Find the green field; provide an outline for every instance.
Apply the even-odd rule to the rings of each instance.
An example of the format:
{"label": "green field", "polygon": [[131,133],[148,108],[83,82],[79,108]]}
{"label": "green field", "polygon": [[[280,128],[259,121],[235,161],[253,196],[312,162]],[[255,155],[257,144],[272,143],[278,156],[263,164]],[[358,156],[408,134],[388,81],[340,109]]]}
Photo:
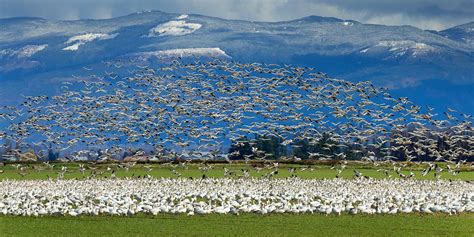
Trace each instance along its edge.
{"label": "green field", "polygon": [[312,215],[308,214],[300,215],[285,215],[277,214],[265,216],[246,214],[248,215],[234,216],[228,215],[186,216],[174,215],[123,217],[42,217],[38,218],[28,217],[0,217],[0,235],[5,236],[474,236],[474,214],[466,214],[454,216],[440,215],[360,215],[356,216],[346,215],[336,216]]}
{"label": "green field", "polygon": [[[378,215],[354,215],[346,214],[338,215],[305,214],[297,215],[283,214],[259,215],[255,214],[233,215],[218,215],[190,216],[166,214],[154,216],[140,214],[132,217],[100,216],[61,217],[24,217],[0,216],[0,236],[438,236],[474,236],[474,212],[453,216],[442,214],[424,215],[420,214]],[[270,172],[269,168],[264,168],[258,172],[248,164],[211,164],[212,168],[207,171],[202,171],[203,165],[189,163],[186,167],[167,164],[138,164],[127,171],[116,164],[85,164],[86,167],[92,167],[98,178],[111,177],[113,172],[116,177],[142,177],[147,174],[156,177],[176,177],[173,169],[184,177],[200,178],[204,175],[208,177],[224,177],[224,168],[235,174],[231,175],[237,177],[243,174],[242,169],[249,169],[251,176],[258,177]],[[87,169],[81,174],[78,163],[56,163],[53,169],[41,164],[21,164],[23,168],[10,164],[0,167],[0,179],[37,179],[56,178],[63,166],[68,168],[63,177],[81,179],[90,175],[92,169]],[[319,164],[313,165],[281,164],[276,178],[284,178],[293,175],[303,178],[334,178],[340,165],[333,166]],[[391,165],[374,167],[356,163],[347,166],[340,176],[344,178],[352,178],[354,168],[367,177],[380,178],[387,176],[378,169],[388,169],[393,178],[399,178]],[[446,164],[438,164],[445,169],[441,174],[441,178],[457,180],[474,180],[474,173],[471,166],[463,166],[461,172],[454,176],[446,171]],[[420,176],[426,165],[409,165],[401,169],[404,174],[415,173],[415,179],[434,179],[433,171],[425,176]],[[296,168],[296,172],[290,173],[288,168]]]}
{"label": "green field", "polygon": [[[202,165],[194,164],[189,164],[185,166],[170,164],[137,164],[127,171],[118,164],[83,164],[86,168],[83,174],[79,171],[79,164],[75,163],[56,163],[53,169],[40,163],[36,164],[21,164],[23,170],[14,166],[17,164],[10,164],[0,167],[0,179],[45,179],[49,177],[56,178],[62,167],[67,167],[67,171],[64,174],[64,178],[74,178],[81,179],[89,176],[93,169],[97,177],[107,178],[112,176],[112,170],[117,178],[130,177],[142,177],[146,174],[156,178],[163,177],[177,177],[177,174],[172,172],[173,169],[183,177],[188,177],[199,178],[204,176],[209,177],[224,177],[224,167],[233,173],[232,177],[238,177],[243,175],[242,169],[248,169],[251,176],[260,178],[274,169],[262,168],[259,172],[249,164],[210,164],[211,168],[204,172]],[[333,166],[320,164],[312,165],[288,164],[279,164],[278,174],[273,177],[280,178],[290,177],[292,174],[301,178],[314,178],[318,179],[331,178],[335,178],[337,171],[340,167],[338,164]],[[352,178],[354,175],[354,170],[358,170],[362,175],[373,178],[386,178],[386,174],[381,170],[387,170],[391,178],[400,178],[391,165],[382,165],[375,167],[368,164],[353,163],[348,165],[338,177],[345,178]],[[442,179],[461,180],[474,180],[474,170],[469,166],[463,166],[458,174],[454,175],[447,171],[446,164],[441,163],[438,165],[444,169],[440,174]],[[422,171],[428,165],[408,165],[400,170],[402,174],[409,175],[411,171],[415,174],[414,178],[421,179],[435,179],[433,170],[427,176],[422,176]],[[288,168],[296,168],[291,174]],[[400,166],[406,164],[397,164]]]}

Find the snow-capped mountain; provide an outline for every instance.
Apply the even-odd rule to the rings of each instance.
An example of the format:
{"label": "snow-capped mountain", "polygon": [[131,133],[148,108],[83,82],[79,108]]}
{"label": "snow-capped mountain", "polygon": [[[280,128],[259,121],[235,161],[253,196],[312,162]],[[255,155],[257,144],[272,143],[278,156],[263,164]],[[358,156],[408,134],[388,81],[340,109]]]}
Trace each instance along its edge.
{"label": "snow-capped mountain", "polygon": [[356,21],[314,16],[283,22],[256,22],[229,20],[198,15],[181,15],[154,11],[133,14],[118,18],[103,20],[58,21],[35,18],[18,18],[0,19],[0,80],[2,84],[0,91],[0,100],[13,101],[22,93],[54,93],[61,80],[72,80],[84,67],[97,69],[102,61],[119,58],[134,57],[144,60],[173,57],[220,57],[245,62],[288,63],[314,67],[334,77],[350,80],[370,80],[379,85],[392,88],[397,95],[410,97],[418,103],[442,108],[448,106],[474,114],[474,87],[474,22],[438,32],[421,30],[410,26],[391,26],[363,24]]}

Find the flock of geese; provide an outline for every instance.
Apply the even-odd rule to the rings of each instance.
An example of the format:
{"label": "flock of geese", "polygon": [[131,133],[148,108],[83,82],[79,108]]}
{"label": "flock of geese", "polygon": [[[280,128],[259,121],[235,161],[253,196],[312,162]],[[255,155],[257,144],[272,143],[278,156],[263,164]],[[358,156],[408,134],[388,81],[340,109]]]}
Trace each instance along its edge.
{"label": "flock of geese", "polygon": [[[439,179],[442,169],[438,162],[445,161],[443,165],[452,176],[457,175],[466,161],[474,156],[474,140],[471,116],[451,109],[441,113],[415,105],[406,98],[396,98],[387,91],[368,82],[350,82],[331,78],[313,68],[284,65],[233,62],[224,60],[200,61],[180,60],[150,66],[132,59],[107,62],[96,68],[88,68],[61,84],[60,92],[53,96],[27,96],[20,105],[0,107],[0,141],[4,158],[13,157],[24,161],[48,158],[49,154],[56,151],[62,160],[94,160],[91,164],[79,163],[77,169],[46,162],[39,164],[14,164],[20,176],[47,169],[57,171],[57,177],[44,180],[1,180],[0,185],[0,214],[33,216],[54,215],[122,215],[170,213],[202,214],[283,213],[367,214],[423,213],[441,212],[451,214],[474,211],[474,185],[470,182]],[[281,170],[278,161],[268,162],[274,155],[257,147],[257,140],[270,140],[275,138],[287,149],[287,154],[280,159],[302,160],[291,152],[300,148],[299,140],[312,145],[320,144],[322,150],[306,154],[311,160],[340,160],[333,168],[337,179],[299,179],[297,173],[314,167],[287,168],[292,177],[283,179],[272,179]],[[353,170],[354,179],[339,179],[348,164],[349,153],[378,167],[378,171],[386,175],[385,179],[371,179],[358,170]],[[207,160],[220,159],[230,162],[243,155],[245,161],[262,160],[261,164],[239,170],[223,169],[224,178],[205,177],[213,167]],[[140,156],[152,160],[176,162],[161,164],[169,168],[174,177],[157,179],[150,175],[153,166],[135,163]],[[415,162],[424,162],[425,168],[419,175],[424,176],[432,173],[438,180],[426,181],[414,179],[415,173],[401,170],[408,164],[395,162],[400,159]],[[203,160],[198,166],[204,176],[198,179],[184,178],[180,172],[194,159]],[[118,179],[115,171],[129,171],[138,167],[146,171],[143,177],[133,175]],[[226,152],[231,145],[236,147],[251,145],[251,154],[242,154],[238,151]],[[64,176],[72,172],[80,172],[84,179],[68,179]],[[97,161],[122,160],[118,163],[99,166]],[[259,178],[252,177],[251,172],[262,172]],[[105,73],[96,74],[103,68]],[[401,179],[390,179],[394,175]]]}
{"label": "flock of geese", "polygon": [[[251,142],[253,154],[243,158],[264,160],[274,155],[259,150],[255,145],[257,139],[279,138],[288,151],[287,159],[302,159],[291,155],[292,150],[298,149],[297,141],[304,140],[316,145],[324,136],[330,141],[322,146],[322,152],[308,153],[309,158],[323,160],[333,159],[344,160],[347,152],[358,155],[360,159],[371,162],[401,159],[411,161],[420,161],[421,157],[437,161],[457,162],[474,157],[474,140],[471,115],[464,114],[449,108],[446,112],[438,113],[432,108],[422,108],[403,97],[395,98],[386,89],[375,86],[369,82],[352,82],[331,78],[313,68],[284,65],[233,62],[219,59],[208,61],[176,60],[151,66],[131,59],[106,62],[96,68],[87,68],[69,81],[62,82],[61,91],[54,96],[25,96],[25,100],[17,106],[0,106],[0,122],[5,129],[0,132],[0,140],[4,145],[5,156],[11,156],[25,160],[36,158],[47,159],[47,150],[59,151],[60,157],[70,160],[86,159],[101,160],[121,159],[125,156],[145,156],[155,159],[193,158],[198,159],[231,159],[235,156],[240,156],[239,152],[227,154],[225,148],[231,144],[242,145],[246,142]],[[104,73],[96,73],[103,69]]]}
{"label": "flock of geese", "polygon": [[58,180],[54,181],[42,180],[25,180],[21,181],[5,180],[0,183],[0,214],[7,215],[30,216],[61,215],[75,216],[84,215],[114,215],[127,216],[143,213],[153,215],[165,213],[194,215],[199,214],[232,214],[249,213],[268,214],[273,213],[374,214],[421,213],[439,213],[454,214],[474,212],[474,185],[460,181],[431,181],[392,179],[347,179],[301,179],[297,178],[279,179],[258,179],[254,178],[242,179],[221,178],[193,179],[180,178],[176,179],[161,178],[129,179],[120,179]]}
{"label": "flock of geese", "polygon": [[[320,173],[319,167],[312,165],[289,166],[285,164],[281,165],[276,161],[267,161],[259,163],[237,163],[235,167],[224,164],[213,164],[202,161],[193,162],[189,160],[155,164],[131,162],[118,162],[105,164],[96,162],[79,163],[74,166],[55,163],[45,162],[33,164],[10,164],[13,168],[13,172],[6,173],[18,174],[17,178],[28,179],[34,176],[41,178],[46,178],[51,181],[72,178],[84,180],[93,179],[137,178],[152,178],[164,176],[175,178],[182,178],[186,177],[195,178],[221,177],[228,178],[246,178],[257,177],[262,178],[287,177],[296,178]],[[334,170],[334,178],[351,177],[357,179],[363,178],[369,179],[374,177],[404,179],[421,179],[434,177],[437,181],[442,178],[451,181],[456,178],[463,168],[468,170],[474,168],[474,166],[463,167],[464,161],[459,161],[453,165],[424,162],[418,167],[407,167],[409,163],[389,162],[378,162],[374,164],[381,175],[369,175],[359,169],[363,163],[357,162],[340,161],[331,165],[329,169]],[[0,169],[0,174],[5,173],[5,169]],[[229,159],[230,164],[236,162]],[[353,168],[346,168],[351,166],[357,165]],[[467,179],[466,183],[473,183]]]}

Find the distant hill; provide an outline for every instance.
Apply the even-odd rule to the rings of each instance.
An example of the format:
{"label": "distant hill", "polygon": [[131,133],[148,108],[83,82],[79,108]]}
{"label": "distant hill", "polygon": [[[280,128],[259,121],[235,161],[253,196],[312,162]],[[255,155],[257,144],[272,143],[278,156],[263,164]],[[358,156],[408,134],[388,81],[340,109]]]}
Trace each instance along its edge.
{"label": "distant hill", "polygon": [[369,80],[379,85],[391,88],[396,95],[409,97],[416,103],[444,109],[448,106],[474,115],[474,23],[469,23],[438,32],[426,31],[410,26],[391,26],[363,24],[356,21],[314,16],[283,22],[253,22],[221,19],[199,15],[182,15],[153,11],[133,14],[112,19],[100,20],[58,21],[35,18],[18,18],[0,19],[0,94],[0,101],[11,104],[22,94],[55,93],[61,81],[72,80],[86,68],[98,69],[102,61],[123,58],[146,60],[174,57],[219,57],[246,62],[287,63],[314,67],[334,77],[354,81]]}

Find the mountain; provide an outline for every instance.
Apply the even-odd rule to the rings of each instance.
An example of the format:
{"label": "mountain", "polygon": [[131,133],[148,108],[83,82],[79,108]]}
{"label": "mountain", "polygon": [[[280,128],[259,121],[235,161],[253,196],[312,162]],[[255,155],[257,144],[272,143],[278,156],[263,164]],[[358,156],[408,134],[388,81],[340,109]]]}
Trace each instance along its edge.
{"label": "mountain", "polygon": [[474,47],[474,22],[469,23],[453,27],[439,32],[434,32],[445,37],[449,39],[470,45],[472,47]]}
{"label": "mountain", "polygon": [[351,20],[314,16],[283,22],[254,22],[223,19],[199,15],[183,15],[153,11],[133,14],[112,19],[98,20],[58,21],[35,18],[16,18],[0,19],[0,81],[3,85],[0,89],[0,100],[11,104],[22,94],[41,93],[54,94],[63,80],[73,80],[87,68],[99,69],[103,61],[130,58],[147,61],[175,57],[218,57],[245,62],[283,63],[314,67],[334,77],[355,81],[371,80],[378,85],[388,87],[398,96],[407,96],[417,103],[441,109],[449,107],[474,115],[474,53],[473,22],[442,31],[426,31],[410,26],[390,26],[366,24]]}

